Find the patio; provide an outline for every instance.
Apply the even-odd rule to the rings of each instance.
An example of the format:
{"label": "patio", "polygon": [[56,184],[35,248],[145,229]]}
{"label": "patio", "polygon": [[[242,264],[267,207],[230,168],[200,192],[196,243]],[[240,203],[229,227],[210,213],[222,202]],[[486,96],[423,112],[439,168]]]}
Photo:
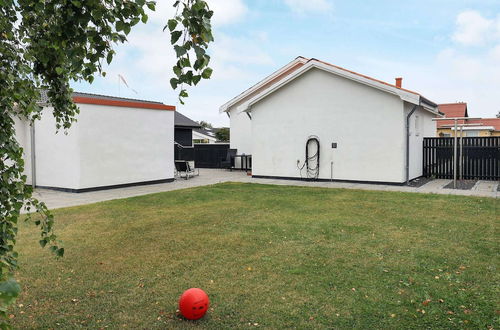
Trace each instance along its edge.
{"label": "patio", "polygon": [[200,175],[188,180],[182,179],[177,179],[171,183],[158,184],[106,190],[82,193],[72,193],[43,189],[36,189],[35,196],[46,203],[50,209],[65,207],[88,204],[109,200],[144,195],[193,187],[209,185],[225,182],[241,182],[314,187],[356,189],[382,191],[392,191],[426,193],[487,197],[498,198],[499,194],[498,188],[499,182],[491,181],[478,181],[471,190],[456,190],[443,188],[452,180],[441,179],[433,180],[419,187],[396,186],[392,185],[368,184],[336,182],[312,182],[292,180],[262,179],[254,178],[247,176],[246,172],[238,171],[230,171],[218,169],[200,169]]}

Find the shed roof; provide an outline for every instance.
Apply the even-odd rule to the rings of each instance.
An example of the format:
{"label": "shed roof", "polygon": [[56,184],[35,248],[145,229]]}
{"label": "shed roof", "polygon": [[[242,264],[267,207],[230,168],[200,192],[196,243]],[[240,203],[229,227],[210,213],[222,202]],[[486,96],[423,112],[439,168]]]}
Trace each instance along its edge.
{"label": "shed roof", "polygon": [[73,92],[72,96],[74,103],[114,106],[120,107],[139,108],[159,110],[170,110],[175,111],[175,106],[170,105],[166,105],[160,102],[128,98],[119,97],[97,94],[77,92]]}

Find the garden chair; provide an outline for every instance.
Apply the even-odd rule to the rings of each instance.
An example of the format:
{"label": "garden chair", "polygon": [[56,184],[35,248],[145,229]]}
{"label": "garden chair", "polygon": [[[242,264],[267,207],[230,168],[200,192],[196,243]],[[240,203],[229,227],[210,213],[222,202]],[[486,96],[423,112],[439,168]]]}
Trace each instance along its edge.
{"label": "garden chair", "polygon": [[225,158],[221,159],[219,167],[221,168],[228,169],[232,170],[234,168],[235,164],[235,157],[237,153],[237,149],[228,149],[227,153]]}
{"label": "garden chair", "polygon": [[198,169],[194,167],[194,163],[193,161],[193,166],[190,161],[179,160],[175,160],[175,167],[177,175],[181,178],[183,178],[182,174],[184,173],[184,177],[186,180],[190,177],[194,177],[195,175],[199,175],[199,169]]}

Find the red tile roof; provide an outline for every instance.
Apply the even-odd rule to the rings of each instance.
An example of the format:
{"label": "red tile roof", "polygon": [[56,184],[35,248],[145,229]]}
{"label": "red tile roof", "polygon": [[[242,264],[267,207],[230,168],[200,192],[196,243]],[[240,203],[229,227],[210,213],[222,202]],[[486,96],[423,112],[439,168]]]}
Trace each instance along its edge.
{"label": "red tile roof", "polygon": [[484,118],[480,119],[472,120],[467,120],[467,123],[478,123],[482,125],[483,126],[490,126],[494,127],[495,131],[500,131],[500,118]]}
{"label": "red tile roof", "polygon": [[[445,117],[468,117],[467,110],[467,103],[460,102],[462,103],[455,103],[439,104],[438,107],[439,111],[445,114]],[[437,123],[438,128],[441,128],[443,126],[455,124],[453,120],[442,120]],[[459,124],[463,124],[464,123],[463,119],[456,122]]]}
{"label": "red tile roof", "polygon": [[[445,114],[445,117],[468,117],[467,108],[467,103],[461,102],[462,103],[457,103],[439,104],[439,111]],[[500,131],[500,118],[484,118],[480,119],[476,119],[458,120],[457,123],[460,124],[466,123],[467,124],[480,124],[480,126],[490,126],[494,127],[495,131]],[[453,125],[455,121],[451,120],[442,120],[437,123],[438,128],[442,128],[447,125]]]}

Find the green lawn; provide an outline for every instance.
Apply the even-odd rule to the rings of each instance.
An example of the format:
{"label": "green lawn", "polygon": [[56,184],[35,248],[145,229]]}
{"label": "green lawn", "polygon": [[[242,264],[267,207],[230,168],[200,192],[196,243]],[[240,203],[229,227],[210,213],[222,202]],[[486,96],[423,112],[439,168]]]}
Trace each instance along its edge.
{"label": "green lawn", "polygon": [[[36,230],[25,224],[21,226],[19,244],[21,270],[17,274],[24,291],[13,310],[13,326],[20,328],[105,328],[246,328],[250,327],[343,328],[482,328],[499,326],[498,232],[500,201],[494,199],[454,196],[227,183],[56,210],[57,232],[66,250],[65,258],[57,260],[46,250],[40,249]],[[182,320],[176,314],[178,296],[189,287],[202,287],[211,298],[211,307],[204,319],[195,322]]]}

